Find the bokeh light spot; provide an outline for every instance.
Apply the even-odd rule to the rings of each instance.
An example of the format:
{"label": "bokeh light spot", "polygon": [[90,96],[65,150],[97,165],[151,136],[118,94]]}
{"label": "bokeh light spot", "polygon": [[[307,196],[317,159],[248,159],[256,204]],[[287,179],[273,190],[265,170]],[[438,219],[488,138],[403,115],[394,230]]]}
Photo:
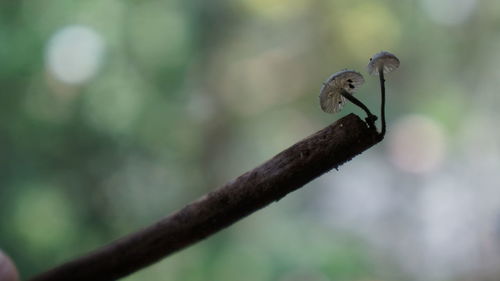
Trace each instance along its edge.
{"label": "bokeh light spot", "polygon": [[57,189],[41,184],[34,184],[23,191],[22,196],[17,201],[13,216],[14,222],[13,227],[21,238],[29,244],[32,249],[37,249],[43,252],[49,249],[60,247],[74,238],[76,234],[76,227],[74,217],[73,209],[61,192]]}
{"label": "bokeh light spot", "polygon": [[281,19],[287,19],[293,16],[305,11],[310,1],[300,0],[291,1],[283,0],[243,0],[243,4],[247,10],[260,17],[272,20]]}
{"label": "bokeh light spot", "polygon": [[50,39],[47,45],[45,57],[47,68],[56,79],[64,83],[71,84],[81,84],[87,81],[96,74],[101,63],[104,49],[104,42],[100,35],[95,31],[89,27],[81,25],[71,25],[58,30]]}
{"label": "bokeh light spot", "polygon": [[85,96],[84,105],[84,111],[86,119],[90,125],[100,130],[115,134],[126,134],[133,128],[134,122],[137,118],[144,103],[144,96],[140,94],[149,91],[144,84],[134,71],[125,71],[122,73],[114,73],[108,76],[106,75],[103,83],[99,82],[93,84],[89,89]]}
{"label": "bokeh light spot", "polygon": [[400,37],[400,23],[385,6],[379,4],[374,2],[367,2],[360,5],[351,7],[339,14],[339,17],[332,17],[332,24],[339,28],[338,32],[341,37],[342,42],[347,46],[346,50],[350,50],[354,54],[359,54],[359,59],[368,59],[367,55],[380,50],[374,48],[374,46],[380,46],[377,48],[393,49]]}
{"label": "bokeh light spot", "polygon": [[455,25],[460,24],[464,22],[470,17],[472,13],[475,9],[477,5],[477,0],[442,0],[438,1],[432,0],[422,0],[423,8],[430,18],[430,19],[439,24],[450,25]]}
{"label": "bokeh light spot", "polygon": [[404,171],[414,173],[425,173],[435,171],[442,164],[445,154],[446,147],[445,138],[445,134],[441,126],[435,121],[422,115],[411,115],[405,117],[398,122],[394,127],[389,130],[389,148],[390,158],[394,165]]}
{"label": "bokeh light spot", "polygon": [[188,52],[189,48],[189,27],[188,23],[183,15],[182,11],[174,8],[168,9],[162,1],[149,2],[142,3],[131,16],[128,31],[129,33],[131,50],[140,62],[149,67],[160,67],[164,65],[169,65],[182,63]]}
{"label": "bokeh light spot", "polygon": [[222,89],[219,93],[226,106],[233,109],[238,113],[251,115],[256,114],[274,105],[286,103],[294,100],[305,92],[305,78],[302,70],[298,68],[299,62],[295,59],[297,55],[294,49],[282,48],[275,48],[241,59],[236,59],[223,67],[223,74],[215,79],[222,79],[218,82]]}

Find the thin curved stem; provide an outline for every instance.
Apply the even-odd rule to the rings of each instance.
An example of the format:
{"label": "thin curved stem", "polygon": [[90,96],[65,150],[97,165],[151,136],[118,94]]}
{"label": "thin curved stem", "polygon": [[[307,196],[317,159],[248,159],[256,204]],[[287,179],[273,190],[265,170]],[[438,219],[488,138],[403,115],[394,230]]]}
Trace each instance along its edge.
{"label": "thin curved stem", "polygon": [[382,126],[380,135],[383,137],[384,135],[385,137],[386,129],[385,109],[385,80],[384,75],[382,67],[379,71],[379,75],[381,91],[381,120]]}
{"label": "thin curved stem", "polygon": [[351,102],[359,107],[365,111],[367,115],[366,121],[369,125],[370,127],[374,127],[374,122],[378,119],[377,116],[373,115],[370,111],[366,105],[352,95],[347,92],[348,91],[342,90],[341,93],[341,95]]}

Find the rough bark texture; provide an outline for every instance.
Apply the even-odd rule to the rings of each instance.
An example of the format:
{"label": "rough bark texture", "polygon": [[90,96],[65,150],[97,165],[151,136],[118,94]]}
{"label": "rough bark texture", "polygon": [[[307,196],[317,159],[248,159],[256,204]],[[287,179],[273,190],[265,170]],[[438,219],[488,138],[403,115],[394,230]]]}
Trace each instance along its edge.
{"label": "rough bark texture", "polygon": [[375,128],[370,128],[357,115],[351,114],[288,148],[263,164],[231,181],[154,224],[111,243],[84,256],[56,267],[31,279],[33,281],[86,280],[114,280],[132,273],[211,235],[274,201],[278,201],[286,195],[326,172],[344,163],[382,140]]}

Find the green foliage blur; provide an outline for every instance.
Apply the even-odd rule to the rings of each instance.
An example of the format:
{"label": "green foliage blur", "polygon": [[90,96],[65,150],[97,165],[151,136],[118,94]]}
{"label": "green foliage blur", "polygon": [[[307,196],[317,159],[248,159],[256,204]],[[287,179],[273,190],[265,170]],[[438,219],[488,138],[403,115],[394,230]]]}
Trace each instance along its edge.
{"label": "green foliage blur", "polygon": [[[22,276],[26,278],[150,224],[268,159],[285,148],[350,112],[363,116],[363,112],[349,104],[338,115],[329,115],[319,110],[318,97],[320,85],[330,74],[345,68],[359,70],[367,82],[356,95],[379,115],[378,79],[368,75],[365,69],[369,57],[381,50],[390,50],[401,59],[401,69],[388,75],[388,123],[416,112],[436,122],[445,137],[459,136],[465,119],[498,118],[499,20],[500,2],[473,0],[337,0],[235,0],[202,1],[198,0],[97,0],[75,1],[51,0],[0,1],[0,247],[16,261]],[[418,274],[410,270],[385,248],[367,238],[376,234],[365,234],[332,222],[332,209],[322,207],[320,198],[337,186],[320,180],[200,243],[124,279],[131,280],[283,280],[419,280]],[[390,163],[391,128],[389,124],[388,141],[354,160],[360,162],[378,159],[384,168],[361,176],[367,178],[399,168],[397,159]],[[403,170],[393,177],[392,183],[402,186],[409,181]],[[445,143],[448,151],[460,150],[461,141]],[[342,222],[356,226],[360,221],[347,219]],[[415,167],[403,162],[402,169]],[[405,226],[404,218],[395,225]],[[387,229],[398,231],[388,222]]]}

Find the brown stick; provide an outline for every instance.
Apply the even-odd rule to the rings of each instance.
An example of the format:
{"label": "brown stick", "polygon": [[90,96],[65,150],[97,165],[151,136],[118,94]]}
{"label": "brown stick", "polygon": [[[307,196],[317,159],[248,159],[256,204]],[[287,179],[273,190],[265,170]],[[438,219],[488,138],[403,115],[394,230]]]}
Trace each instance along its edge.
{"label": "brown stick", "polygon": [[299,188],[320,175],[348,161],[381,140],[375,128],[370,128],[357,115],[351,114],[343,118],[283,151],[265,163],[231,181],[156,223],[135,233],[129,235],[84,256],[56,267],[31,279],[31,281],[88,280],[114,280],[132,273],[211,235],[274,201],[278,201],[287,194]]}

